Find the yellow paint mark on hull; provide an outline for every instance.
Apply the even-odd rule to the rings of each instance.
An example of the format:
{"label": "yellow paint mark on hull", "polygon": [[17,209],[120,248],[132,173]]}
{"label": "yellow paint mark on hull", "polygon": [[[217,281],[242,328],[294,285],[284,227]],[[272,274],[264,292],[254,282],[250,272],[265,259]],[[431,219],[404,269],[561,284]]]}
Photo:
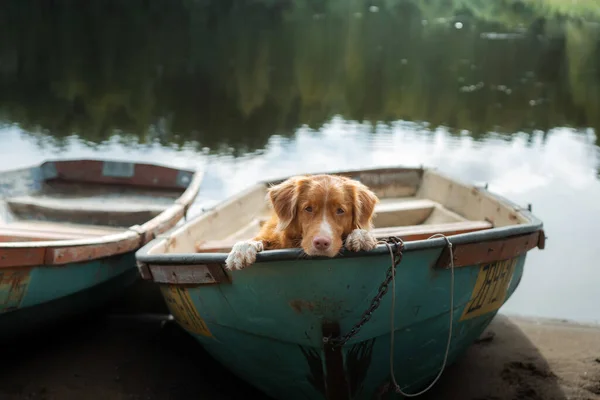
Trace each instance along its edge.
{"label": "yellow paint mark on hull", "polygon": [[26,293],[30,280],[30,270],[18,269],[11,270],[9,269],[0,269],[0,312],[7,312],[19,308],[20,305]]}
{"label": "yellow paint mark on hull", "polygon": [[161,290],[167,305],[171,313],[177,322],[185,329],[192,333],[209,337],[213,337],[211,333],[203,319],[198,312],[193,302],[187,289],[176,285],[167,285],[161,286]]}
{"label": "yellow paint mark on hull", "polygon": [[460,319],[461,321],[481,316],[499,309],[505,301],[509,285],[515,270],[516,265],[518,258],[512,258],[512,259],[483,264],[480,268],[475,285],[472,292],[471,298],[467,304]]}

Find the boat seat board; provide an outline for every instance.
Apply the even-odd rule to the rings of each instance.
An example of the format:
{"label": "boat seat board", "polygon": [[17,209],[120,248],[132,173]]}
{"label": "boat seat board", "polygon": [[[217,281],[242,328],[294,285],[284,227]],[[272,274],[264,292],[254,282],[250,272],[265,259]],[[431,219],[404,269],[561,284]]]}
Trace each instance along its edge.
{"label": "boat seat board", "polygon": [[111,200],[106,199],[102,201],[85,199],[72,199],[38,198],[29,196],[7,199],[6,204],[9,211],[20,219],[33,219],[58,222],[62,222],[119,227],[129,227],[135,225],[140,225],[157,216],[168,209],[169,205],[155,205],[136,202],[129,202],[117,199]]}
{"label": "boat seat board", "polygon": [[11,198],[6,200],[7,205],[12,209],[26,209],[43,211],[46,210],[69,211],[83,211],[113,213],[147,212],[160,213],[166,210],[171,204],[164,205],[150,204],[141,204],[138,202],[130,202],[117,198],[111,201],[111,199],[90,199],[82,198],[72,199],[26,196]]}
{"label": "boat seat board", "polygon": [[122,233],[125,229],[73,224],[54,223],[42,221],[18,221],[5,224],[0,224],[0,242],[29,241],[64,240],[82,239]]}
{"label": "boat seat board", "polygon": [[[431,200],[411,197],[403,198],[384,198],[376,207],[373,223],[376,228],[375,232],[381,232],[384,236],[389,231],[393,232],[404,226],[415,235],[422,230],[426,234],[433,229],[440,229],[437,225],[468,222],[465,218],[444,208],[441,204]],[[211,242],[220,243],[234,243],[239,240],[245,240],[257,235],[261,227],[269,218],[270,210],[266,209],[245,225],[226,235],[212,238]],[[445,225],[445,230],[454,231],[456,225]],[[435,225],[430,228],[414,228],[421,225]],[[458,225],[459,230],[472,225]],[[485,222],[484,227],[489,226]],[[479,226],[476,221],[475,227]],[[232,230],[237,228],[233,225]]]}
{"label": "boat seat board", "polygon": [[[456,222],[467,221],[467,219],[447,209],[439,203],[428,199],[424,199],[413,197],[407,197],[403,198],[382,198],[375,208],[375,215],[373,219],[374,226],[381,227],[412,226],[422,224],[436,224],[448,222]],[[265,222],[269,217],[270,210],[266,209],[264,213],[261,213],[259,220]]]}
{"label": "boat seat board", "polygon": [[[462,221],[455,222],[436,224],[376,228],[371,231],[376,237],[381,239],[393,236],[398,237],[405,241],[421,240],[426,239],[435,234],[440,233],[448,236],[493,228],[493,223],[486,221]],[[252,236],[232,235],[223,240],[213,240],[196,243],[196,252],[229,252],[237,240],[249,240]]]}

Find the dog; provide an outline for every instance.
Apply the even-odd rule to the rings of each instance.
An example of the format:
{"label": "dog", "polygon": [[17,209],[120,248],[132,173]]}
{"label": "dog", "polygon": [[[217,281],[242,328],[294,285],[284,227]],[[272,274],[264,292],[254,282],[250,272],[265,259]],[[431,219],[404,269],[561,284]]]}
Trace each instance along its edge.
{"label": "dog", "polygon": [[315,256],[336,257],[344,246],[351,251],[371,250],[377,246],[377,240],[371,233],[374,208],[380,199],[364,184],[346,177],[326,174],[308,176],[295,176],[269,188],[266,196],[272,211],[270,219],[263,225],[257,236],[250,240],[237,242],[232,248],[225,262],[227,268],[231,270],[239,270],[249,266],[255,262],[257,253],[266,250],[292,248],[301,248],[306,255]]}

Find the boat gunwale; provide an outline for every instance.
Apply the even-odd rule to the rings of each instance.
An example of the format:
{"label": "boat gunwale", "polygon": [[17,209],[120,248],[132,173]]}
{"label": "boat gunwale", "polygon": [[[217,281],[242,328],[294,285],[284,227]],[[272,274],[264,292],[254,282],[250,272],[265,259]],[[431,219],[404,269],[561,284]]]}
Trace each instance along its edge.
{"label": "boat gunwale", "polygon": [[[485,187],[466,185],[472,189],[490,196],[511,209],[528,222],[500,227],[448,236],[453,246],[498,240],[508,239],[538,232],[544,236],[543,223],[530,210],[523,207],[501,195],[491,192]],[[159,266],[163,265],[176,266],[216,264],[224,264],[229,253],[186,253],[148,254],[151,250],[169,238],[176,230],[172,230],[149,242],[136,251],[136,260],[143,279],[153,280],[152,274],[147,274],[147,267],[152,265]],[[254,264],[258,266],[265,262],[288,261],[304,262],[314,260],[332,260],[325,257],[304,257],[300,260],[298,256],[303,253],[301,249],[291,248],[287,249],[267,250],[258,253]],[[404,252],[424,250],[447,247],[447,243],[445,237],[438,237],[404,242]],[[216,209],[223,207],[233,201],[237,201],[240,195],[254,190],[257,186],[270,185],[280,182],[285,178],[260,181],[246,189],[212,207],[185,224],[192,224],[197,219]],[[389,254],[388,246],[384,244],[378,244],[376,248],[368,251],[353,252],[343,249],[334,259],[342,258],[373,257]],[[414,168],[399,166],[368,169],[351,170],[339,172],[323,172],[330,174],[350,174],[376,172],[387,170],[393,170],[401,172],[412,171],[417,171],[423,174],[425,170],[423,167]],[[434,168],[426,168],[439,175],[448,178],[457,183],[464,184],[461,180],[455,178],[451,178]],[[184,229],[183,225],[177,229]]]}
{"label": "boat gunwale", "polygon": [[[88,238],[59,240],[0,242],[0,251],[37,251],[48,250],[57,251],[77,248],[75,256],[62,261],[45,257],[44,266],[58,266],[69,263],[94,260],[133,251],[150,242],[159,235],[174,227],[181,219],[186,217],[189,208],[196,198],[203,180],[204,168],[200,168],[195,170],[173,167],[158,163],[133,162],[107,158],[98,159],[66,158],[64,159],[50,159],[34,165],[27,167],[1,171],[0,174],[22,171],[33,170],[39,168],[48,163],[91,161],[102,163],[113,162],[155,167],[162,169],[192,174],[189,183],[177,198],[173,200],[170,206],[154,217],[146,221],[141,225],[135,225],[125,228],[120,232]],[[35,262],[9,262],[1,257],[0,262],[0,268],[12,268],[29,267],[40,264]],[[93,251],[99,247],[110,245],[111,250],[102,252]],[[123,183],[123,186],[136,186]]]}

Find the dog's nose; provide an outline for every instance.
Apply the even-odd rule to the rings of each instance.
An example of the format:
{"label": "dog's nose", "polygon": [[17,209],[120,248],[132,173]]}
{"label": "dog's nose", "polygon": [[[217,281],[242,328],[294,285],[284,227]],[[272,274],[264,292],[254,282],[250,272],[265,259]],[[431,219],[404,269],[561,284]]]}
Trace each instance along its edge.
{"label": "dog's nose", "polygon": [[324,251],[328,249],[331,244],[331,240],[329,238],[323,237],[315,237],[313,240],[313,244],[316,249],[320,251]]}

